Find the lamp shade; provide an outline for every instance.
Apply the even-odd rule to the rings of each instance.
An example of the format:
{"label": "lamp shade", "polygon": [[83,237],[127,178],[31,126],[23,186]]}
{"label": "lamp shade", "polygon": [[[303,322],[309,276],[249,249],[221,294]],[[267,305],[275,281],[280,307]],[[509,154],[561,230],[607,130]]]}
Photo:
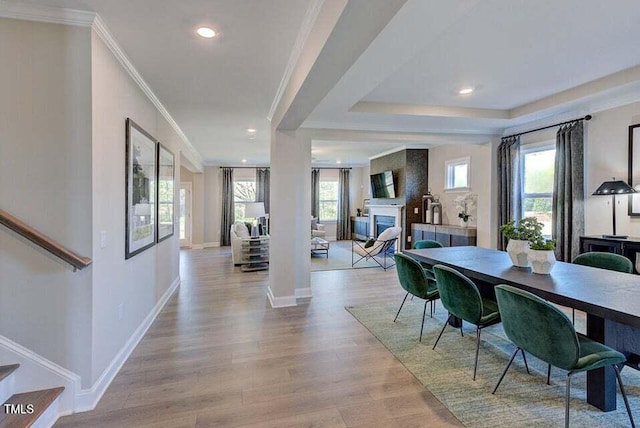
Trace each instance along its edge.
{"label": "lamp shade", "polygon": [[265,216],[265,208],[263,202],[249,202],[245,204],[245,218],[261,218]]}
{"label": "lamp shade", "polygon": [[592,195],[606,195],[608,196],[622,194],[627,194],[636,193],[636,190],[629,185],[625,182],[621,180],[616,180],[612,181],[604,181]]}

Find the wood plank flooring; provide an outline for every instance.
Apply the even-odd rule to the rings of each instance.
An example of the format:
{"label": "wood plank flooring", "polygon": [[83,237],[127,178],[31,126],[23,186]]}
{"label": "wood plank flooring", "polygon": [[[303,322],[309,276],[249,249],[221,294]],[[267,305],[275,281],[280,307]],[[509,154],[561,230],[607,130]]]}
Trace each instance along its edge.
{"label": "wood plank flooring", "polygon": [[244,273],[232,265],[228,247],[181,252],[181,287],[165,307],[115,379],[95,410],[61,418],[55,427],[160,427],[167,428],[240,427],[436,427],[462,426],[456,418],[420,384],[389,351],[345,310],[345,306],[380,301],[400,302],[404,294],[399,286],[395,270],[365,269],[317,272],[311,273],[313,297],[293,308],[271,309],[266,296],[268,271]]}

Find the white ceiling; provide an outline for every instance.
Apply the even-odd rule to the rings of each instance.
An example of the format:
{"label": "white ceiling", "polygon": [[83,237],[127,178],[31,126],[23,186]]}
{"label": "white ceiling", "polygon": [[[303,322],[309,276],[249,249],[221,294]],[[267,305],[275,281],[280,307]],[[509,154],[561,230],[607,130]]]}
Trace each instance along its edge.
{"label": "white ceiling", "polygon": [[[346,132],[327,137],[330,131],[315,131],[314,156],[318,164],[335,164],[336,159],[351,165],[366,164],[370,156],[407,144],[401,133],[411,133],[410,147],[457,143],[478,144],[517,126],[531,126],[532,121],[543,122],[553,115],[571,117],[612,105],[614,98],[628,102],[640,99],[640,42],[637,31],[640,15],[636,0],[408,0],[304,122],[306,128],[388,132],[395,136],[370,138],[366,132]],[[239,164],[244,157],[251,164],[268,164],[270,127],[267,116],[311,0],[27,0],[32,3],[98,12],[129,58],[208,164]],[[202,24],[213,27],[221,35],[211,40],[200,39],[193,31]],[[467,84],[477,89],[471,96],[459,96],[456,91]],[[246,128],[258,129],[256,140],[248,139]],[[626,74],[608,75],[636,66]]]}

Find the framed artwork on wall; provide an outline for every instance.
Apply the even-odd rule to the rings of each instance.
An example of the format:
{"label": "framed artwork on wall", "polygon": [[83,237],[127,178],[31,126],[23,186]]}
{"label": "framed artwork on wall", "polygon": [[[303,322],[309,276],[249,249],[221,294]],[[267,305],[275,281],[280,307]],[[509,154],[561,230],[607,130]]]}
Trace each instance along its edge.
{"label": "framed artwork on wall", "polygon": [[158,159],[157,164],[158,168],[157,181],[158,185],[157,194],[157,243],[168,238],[174,234],[174,207],[175,195],[174,191],[175,185],[175,159],[173,154],[166,148],[162,144],[158,143]]}
{"label": "framed artwork on wall", "polygon": [[156,241],[156,217],[157,145],[156,140],[148,133],[128,117],[126,123],[126,175],[125,238],[125,260],[155,245]]}
{"label": "framed artwork on wall", "polygon": [[[629,126],[629,139],[628,184],[636,190],[640,190],[640,124]],[[628,211],[628,215],[632,217],[640,217],[640,194],[629,194]]]}

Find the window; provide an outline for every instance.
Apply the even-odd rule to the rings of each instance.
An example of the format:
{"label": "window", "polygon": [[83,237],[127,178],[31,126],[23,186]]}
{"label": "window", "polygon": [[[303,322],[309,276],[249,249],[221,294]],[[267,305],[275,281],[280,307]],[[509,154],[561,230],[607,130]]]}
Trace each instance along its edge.
{"label": "window", "polygon": [[[245,202],[254,202],[256,197],[256,184],[255,179],[250,180],[248,179],[234,180],[234,205],[235,221],[245,221]],[[252,221],[254,219],[248,219]]]}
{"label": "window", "polygon": [[523,151],[522,156],[523,181],[522,202],[522,217],[535,217],[544,225],[542,234],[549,239],[552,233],[552,206],[555,158],[555,148],[551,148],[547,145],[546,147]]}
{"label": "window", "polygon": [[470,181],[470,158],[466,158],[456,159],[445,162],[445,186],[446,190],[468,190]]}
{"label": "window", "polygon": [[322,180],[321,178],[320,183],[319,196],[320,202],[319,221],[337,221],[338,190],[338,180]]}

